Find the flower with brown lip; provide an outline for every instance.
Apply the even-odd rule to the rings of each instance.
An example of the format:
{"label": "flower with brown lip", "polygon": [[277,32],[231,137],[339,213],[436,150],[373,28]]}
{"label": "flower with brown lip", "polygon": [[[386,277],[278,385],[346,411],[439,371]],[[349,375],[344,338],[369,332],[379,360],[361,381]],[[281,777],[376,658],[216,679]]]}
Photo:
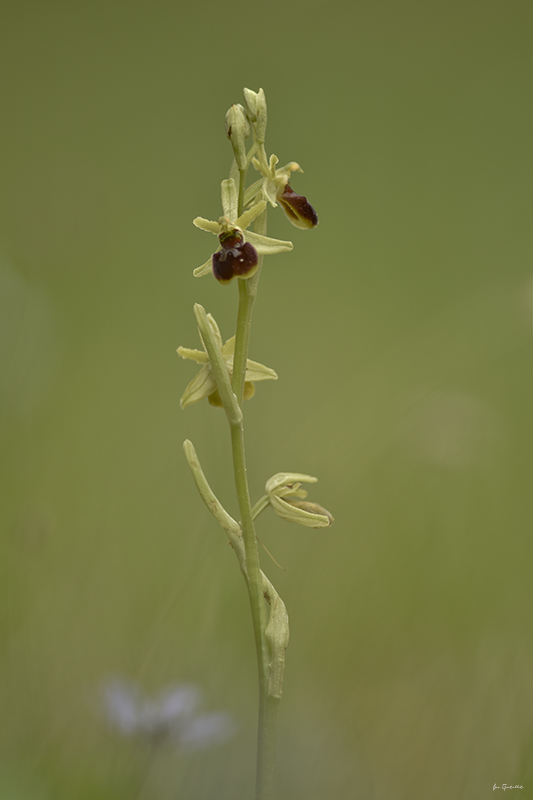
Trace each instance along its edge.
{"label": "flower with brown lip", "polygon": [[289,182],[292,171],[304,172],[297,162],[291,162],[281,168],[276,168],[279,159],[272,154],[268,163],[265,155],[262,151],[258,157],[251,160],[257,170],[262,173],[263,177],[249,188],[245,194],[245,202],[251,202],[254,197],[262,196],[275,208],[279,203],[290,222],[300,229],[309,229],[318,226],[318,216],[306,197],[296,194],[290,186]]}
{"label": "flower with brown lip", "polygon": [[226,233],[222,233],[218,236],[221,248],[212,255],[212,267],[214,276],[222,283],[228,283],[235,277],[251,277],[256,271],[258,264],[258,255],[254,246],[250,242],[245,242],[243,234],[237,229],[232,229]]}
{"label": "flower with brown lip", "polygon": [[246,279],[252,276],[258,267],[258,255],[268,255],[292,250],[293,246],[291,242],[272,238],[247,230],[248,226],[266,209],[266,200],[261,200],[245,210],[241,215],[237,217],[237,192],[235,181],[231,178],[222,182],[222,204],[224,215],[215,221],[197,217],[193,220],[193,224],[200,229],[218,235],[220,247],[204,264],[193,271],[194,277],[201,277],[212,272],[221,283],[228,283],[235,277]]}

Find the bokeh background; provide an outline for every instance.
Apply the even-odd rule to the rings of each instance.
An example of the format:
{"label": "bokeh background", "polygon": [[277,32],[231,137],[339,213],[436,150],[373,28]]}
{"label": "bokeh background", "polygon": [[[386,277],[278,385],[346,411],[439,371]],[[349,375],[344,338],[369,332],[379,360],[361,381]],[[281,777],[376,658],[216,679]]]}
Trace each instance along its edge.
{"label": "bokeh background", "polygon": [[[310,497],[333,511],[336,522],[327,532],[294,527],[265,513],[257,531],[284,571],[263,555],[263,565],[288,606],[292,629],[280,723],[279,800],[447,800],[495,797],[493,784],[524,785],[512,795],[532,797],[530,657],[531,332],[533,288],[530,266],[530,3],[484,0],[230,3],[9,1],[3,6],[0,36],[0,314],[1,472],[0,799],[14,800],[234,800],[253,796],[256,696],[255,656],[245,587],[226,539],[197,496],[181,450],[183,438],[193,440],[211,485],[236,516],[225,415],[203,403],[180,412],[179,398],[196,367],[177,358],[176,346],[199,346],[191,306],[198,301],[216,316],[226,338],[234,329],[237,288],[192,278],[192,269],[207,259],[215,241],[191,225],[192,217],[220,215],[219,186],[232,160],[223,125],[227,106],[242,99],[242,86],[265,89],[269,106],[268,151],[304,166],[292,188],[308,196],[321,217],[318,230],[300,233],[279,213],[269,214],[269,232],[296,244],[293,253],[267,258],[254,317],[251,357],[277,369],[280,380],[262,384],[246,409],[249,476],[254,499],[272,473],[296,469],[321,478]],[[202,711],[226,710],[239,728],[225,744],[195,752],[123,736],[106,723],[100,690],[113,675],[134,681],[148,698],[167,686],[195,682],[203,691]]]}

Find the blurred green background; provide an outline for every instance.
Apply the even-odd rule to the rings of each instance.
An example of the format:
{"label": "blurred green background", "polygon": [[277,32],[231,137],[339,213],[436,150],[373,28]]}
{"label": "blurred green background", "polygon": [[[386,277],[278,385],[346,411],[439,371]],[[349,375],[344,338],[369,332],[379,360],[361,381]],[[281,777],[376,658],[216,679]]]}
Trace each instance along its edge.
{"label": "blurred green background", "polygon": [[[225,538],[197,496],[180,445],[191,438],[214,490],[236,516],[225,416],[205,402],[180,412],[179,399],[196,366],[177,358],[176,346],[199,346],[191,305],[199,301],[217,317],[225,339],[234,332],[237,290],[190,274],[208,257],[215,241],[191,226],[192,217],[220,215],[219,186],[232,160],[223,125],[226,107],[242,100],[242,86],[264,87],[269,105],[268,151],[304,166],[291,185],[309,198],[321,217],[318,230],[300,233],[278,212],[269,216],[269,233],[294,242],[294,252],[267,259],[255,312],[250,356],[275,368],[281,380],[261,385],[246,409],[249,477],[254,499],[273,472],[295,470],[319,476],[310,497],[332,510],[336,524],[325,533],[288,525],[265,513],[257,532],[284,568],[282,572],[263,554],[263,566],[287,604],[292,626],[280,723],[279,800],[454,800],[493,797],[493,784],[522,784],[521,800],[532,796],[530,658],[531,327],[533,296],[530,260],[530,4],[519,0],[300,2],[179,4],[175,2],[36,2],[7,0],[0,33],[0,324],[1,474],[0,799],[9,800],[234,800],[253,796],[256,696],[255,657],[245,585]],[[225,744],[192,755],[123,738],[102,718],[101,686],[112,674],[134,679],[148,696],[171,683],[194,682],[203,689],[205,710],[226,709],[238,722],[238,734]]]}

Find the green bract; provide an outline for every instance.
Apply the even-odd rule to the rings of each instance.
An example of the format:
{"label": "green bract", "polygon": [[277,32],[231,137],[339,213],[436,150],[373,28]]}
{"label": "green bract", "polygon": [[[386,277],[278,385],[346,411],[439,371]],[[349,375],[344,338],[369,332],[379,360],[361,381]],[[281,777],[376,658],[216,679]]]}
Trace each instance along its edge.
{"label": "green bract", "polygon": [[[238,194],[234,179],[230,178],[221,182],[221,189],[223,216],[217,221],[208,220],[198,216],[193,220],[193,224],[200,229],[219,236],[234,230],[242,233],[245,242],[251,243],[259,255],[268,255],[290,251],[294,248],[292,242],[280,240],[258,234],[247,230],[248,226],[266,209],[266,200],[261,200],[253,205],[238,216]],[[209,274],[212,270],[212,255],[204,264],[193,271],[194,277],[200,277]],[[222,246],[218,246],[217,252],[221,250]]]}
{"label": "green bract", "polygon": [[[178,346],[177,352],[182,358],[192,360],[203,366],[186,388],[180,401],[181,408],[208,398],[212,405],[222,406],[218,392],[216,381],[205,346],[203,351]],[[257,362],[247,359],[246,364],[244,400],[252,397],[255,392],[254,382],[263,380],[274,379],[278,377],[275,371]],[[219,328],[213,316],[209,313],[207,317],[214,336],[230,375],[233,371],[233,362],[235,347],[235,335],[223,343]]]}

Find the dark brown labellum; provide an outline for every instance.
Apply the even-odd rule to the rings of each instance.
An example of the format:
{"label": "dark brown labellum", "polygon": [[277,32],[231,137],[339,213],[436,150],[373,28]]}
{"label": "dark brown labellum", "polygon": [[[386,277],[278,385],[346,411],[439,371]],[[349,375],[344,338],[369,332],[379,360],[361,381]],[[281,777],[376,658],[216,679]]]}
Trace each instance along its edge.
{"label": "dark brown labellum", "polygon": [[318,225],[318,217],[314,209],[305,196],[297,195],[287,183],[283,192],[278,195],[278,199],[290,221],[296,226],[302,228],[311,228]]}
{"label": "dark brown labellum", "polygon": [[220,234],[219,239],[222,249],[213,254],[212,259],[213,274],[221,283],[227,283],[237,276],[243,277],[249,274],[258,265],[258,256],[254,247],[249,243],[244,242],[242,233],[236,230]]}

